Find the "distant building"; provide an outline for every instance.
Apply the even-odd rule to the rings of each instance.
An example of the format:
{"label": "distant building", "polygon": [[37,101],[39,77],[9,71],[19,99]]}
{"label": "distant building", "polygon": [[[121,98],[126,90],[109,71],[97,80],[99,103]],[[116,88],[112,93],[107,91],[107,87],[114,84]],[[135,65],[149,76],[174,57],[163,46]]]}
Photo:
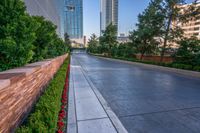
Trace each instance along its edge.
{"label": "distant building", "polygon": [[[184,36],[190,38],[188,37],[195,36],[200,39],[200,12],[194,12],[196,13],[193,18],[192,16],[189,21],[185,23],[183,23],[178,20],[173,20],[172,25],[172,29],[175,24],[177,27],[177,25],[182,28],[184,32]],[[192,4],[186,4],[182,5],[178,5],[178,6],[181,10],[181,14],[184,14],[190,6]],[[200,8],[200,1],[197,1],[196,7]]]}
{"label": "distant building", "polygon": [[120,33],[120,36],[117,37],[117,41],[120,43],[124,43],[131,42],[131,40],[130,40],[128,35],[127,37],[124,33]]}
{"label": "distant building", "polygon": [[88,37],[84,36],[84,46],[87,47],[87,38]]}
{"label": "distant building", "polygon": [[118,28],[118,0],[100,0],[101,4],[100,2],[101,9],[100,14],[100,32],[102,35],[103,30],[104,32],[106,28],[109,24],[113,23],[112,24],[117,26]]}
{"label": "distant building", "polygon": [[65,33],[69,33],[68,34],[71,40],[78,41],[80,43],[79,41],[83,42],[83,0],[65,0]]}
{"label": "distant building", "polygon": [[38,16],[42,16],[46,18],[48,20],[54,23],[57,27],[57,33],[60,37],[64,39],[64,30],[63,32],[64,26],[64,22],[63,18],[64,12],[63,0],[24,0],[27,8],[27,12],[31,15]]}

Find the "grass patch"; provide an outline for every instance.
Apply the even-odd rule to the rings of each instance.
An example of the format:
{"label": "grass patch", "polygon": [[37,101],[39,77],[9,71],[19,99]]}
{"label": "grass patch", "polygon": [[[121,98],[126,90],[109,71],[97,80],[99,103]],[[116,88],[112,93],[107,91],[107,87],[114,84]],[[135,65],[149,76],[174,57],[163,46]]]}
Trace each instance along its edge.
{"label": "grass patch", "polygon": [[34,112],[31,113],[28,117],[24,125],[20,126],[16,131],[16,133],[55,133],[57,129],[57,126],[58,116],[61,106],[61,102],[62,94],[65,83],[67,67],[69,63],[69,57],[68,57],[57,73],[54,78],[46,89],[44,93],[36,104],[34,108]]}

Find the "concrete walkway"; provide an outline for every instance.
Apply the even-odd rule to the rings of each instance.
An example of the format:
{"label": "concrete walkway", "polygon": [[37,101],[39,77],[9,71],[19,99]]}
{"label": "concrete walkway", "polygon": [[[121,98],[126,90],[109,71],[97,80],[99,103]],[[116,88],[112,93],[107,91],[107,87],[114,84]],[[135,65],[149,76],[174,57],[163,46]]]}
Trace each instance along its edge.
{"label": "concrete walkway", "polygon": [[69,97],[69,101],[68,120],[68,124],[67,133],[115,133],[119,132],[122,133],[126,133],[127,131],[126,130],[118,119],[117,117],[108,105],[97,89],[94,86],[90,80],[87,76],[79,63],[72,55],[71,60],[70,82]]}
{"label": "concrete walkway", "polygon": [[[115,113],[114,118],[119,119],[128,132],[133,133],[200,133],[200,80],[195,73],[187,71],[187,72],[155,66],[121,61],[111,59],[99,58],[83,53],[74,53],[72,56],[72,63],[74,71],[74,76],[81,72],[86,76],[83,79],[80,75],[76,77],[77,82],[74,81],[75,85],[83,80],[87,80],[93,91],[97,97],[112,123],[114,123],[111,116],[108,112],[110,106]],[[102,104],[104,100],[99,99],[99,91],[108,104]],[[94,133],[99,130],[93,130]],[[76,87],[73,89],[77,92]],[[92,86],[90,83],[92,80]]]}

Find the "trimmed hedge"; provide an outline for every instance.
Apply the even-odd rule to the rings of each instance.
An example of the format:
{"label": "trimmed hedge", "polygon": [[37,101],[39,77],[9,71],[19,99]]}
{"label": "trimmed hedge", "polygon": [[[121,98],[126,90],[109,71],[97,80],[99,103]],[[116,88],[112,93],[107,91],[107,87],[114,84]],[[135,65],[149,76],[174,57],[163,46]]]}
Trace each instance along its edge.
{"label": "trimmed hedge", "polygon": [[24,124],[15,131],[18,133],[42,133],[40,132],[47,133],[55,133],[57,129],[57,126],[58,116],[61,106],[61,102],[62,94],[65,83],[67,67],[69,64],[69,56],[68,59],[66,59],[64,63],[49,85],[46,89],[44,93],[36,104],[34,110],[34,112],[30,114]]}

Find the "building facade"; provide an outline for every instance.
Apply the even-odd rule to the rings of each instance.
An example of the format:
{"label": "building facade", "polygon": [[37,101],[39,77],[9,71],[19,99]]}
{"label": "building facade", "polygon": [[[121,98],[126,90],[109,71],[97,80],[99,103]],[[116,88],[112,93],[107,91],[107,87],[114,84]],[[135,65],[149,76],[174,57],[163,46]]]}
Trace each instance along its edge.
{"label": "building facade", "polygon": [[112,24],[118,27],[118,0],[100,0],[101,3],[100,4],[101,8],[100,6],[100,32],[102,35],[103,30],[104,32],[106,28],[109,24],[113,23]]}
{"label": "building facade", "polygon": [[65,0],[65,10],[64,8],[65,14],[65,34],[66,32],[69,36],[71,40],[82,40],[83,38],[83,0]]}
{"label": "building facade", "polygon": [[131,42],[131,39],[130,41],[129,36],[127,36],[123,33],[119,33],[121,34],[117,37],[117,41],[120,43],[124,43]]}
{"label": "building facade", "polygon": [[64,39],[64,21],[63,16],[64,18],[64,0],[24,0],[25,4],[27,8],[27,12],[31,15],[38,16],[42,16],[48,20],[54,23],[57,27],[57,33],[60,37]]}
{"label": "building facade", "polygon": [[[195,15],[190,17],[189,19],[190,20],[185,23],[180,22],[177,20],[173,20],[172,24],[172,28],[175,24],[175,26],[178,26],[182,28],[184,32],[184,36],[188,38],[192,37],[193,36],[194,36],[200,39],[200,12],[195,12]],[[178,5],[180,9],[181,9],[180,14],[184,14],[191,5],[192,4],[186,4],[182,5]],[[200,8],[200,1],[197,1],[196,8]]]}
{"label": "building facade", "polygon": [[64,27],[64,0],[53,0],[56,6],[56,8],[58,12],[60,20],[60,32],[63,39],[64,37],[64,32],[65,34]]}

